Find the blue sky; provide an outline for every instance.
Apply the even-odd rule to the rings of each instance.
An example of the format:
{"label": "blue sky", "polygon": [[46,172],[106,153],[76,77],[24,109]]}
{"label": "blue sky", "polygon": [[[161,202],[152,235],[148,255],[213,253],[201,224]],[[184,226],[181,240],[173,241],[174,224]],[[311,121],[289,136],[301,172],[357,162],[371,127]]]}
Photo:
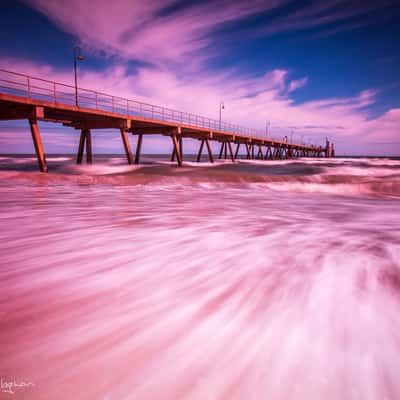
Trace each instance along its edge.
{"label": "blue sky", "polygon": [[[351,1],[337,0],[300,2],[286,0],[229,2],[224,0],[199,2],[156,0],[147,3],[125,0],[80,2],[76,0],[67,2],[42,0],[20,1],[2,0],[0,7],[0,17],[2,40],[0,46],[0,67],[65,82],[72,83],[72,47],[77,44],[82,47],[86,59],[80,64],[80,85],[94,89],[217,118],[219,100],[225,102],[224,119],[253,128],[264,129],[266,120],[271,120],[271,131],[278,137],[293,132],[296,138],[322,144],[326,135],[334,140],[340,153],[396,155],[400,153],[400,58],[397,41],[400,36],[400,3],[393,1]],[[31,143],[24,133],[27,123],[1,122],[0,149],[1,153],[30,151]],[[44,143],[49,152],[74,151],[77,135],[53,125],[43,124]],[[98,133],[98,152],[120,152],[120,144],[115,132]],[[166,151],[168,146],[161,140],[154,140],[148,151]]]}

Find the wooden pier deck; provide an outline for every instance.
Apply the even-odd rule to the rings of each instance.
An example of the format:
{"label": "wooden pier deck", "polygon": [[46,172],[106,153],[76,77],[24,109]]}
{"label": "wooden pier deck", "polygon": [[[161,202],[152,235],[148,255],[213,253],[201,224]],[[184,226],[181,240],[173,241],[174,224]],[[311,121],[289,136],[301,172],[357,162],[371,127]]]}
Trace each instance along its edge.
{"label": "wooden pier deck", "polygon": [[[24,119],[28,120],[40,170],[44,173],[48,171],[44,149],[39,129],[38,120],[62,124],[81,131],[76,162],[81,163],[86,152],[86,163],[93,163],[91,139],[92,131],[98,129],[118,129],[121,135],[121,139],[128,163],[139,163],[143,138],[147,135],[163,135],[171,138],[172,148],[171,160],[181,167],[183,160],[183,138],[199,139],[199,150],[196,161],[200,162],[204,149],[207,153],[209,161],[214,162],[210,141],[220,142],[219,158],[229,158],[234,162],[238,157],[241,146],[245,149],[246,158],[263,160],[302,157],[329,157],[333,155],[331,146],[328,141],[324,147],[282,141],[260,135],[254,130],[189,113],[123,98],[85,89],[78,88],[76,98],[75,87],[57,82],[0,69],[0,120],[15,120]],[[136,148],[133,156],[129,140],[129,134],[138,135]]]}

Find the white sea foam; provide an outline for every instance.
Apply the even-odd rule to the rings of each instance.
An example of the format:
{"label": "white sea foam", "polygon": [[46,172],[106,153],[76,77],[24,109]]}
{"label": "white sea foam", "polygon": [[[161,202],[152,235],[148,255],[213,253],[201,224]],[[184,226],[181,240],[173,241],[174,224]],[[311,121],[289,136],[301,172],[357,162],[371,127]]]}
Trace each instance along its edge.
{"label": "white sea foam", "polygon": [[[400,396],[398,373],[400,369],[400,227],[399,198],[350,192],[340,196],[346,187],[327,183],[323,175],[335,175],[324,162],[321,173],[298,175],[302,164],[277,165],[286,180],[298,178],[306,182],[288,182],[289,189],[282,190],[283,182],[252,182],[234,183],[211,179],[195,180],[185,172],[182,181],[174,174],[152,184],[117,185],[105,172],[104,179],[83,165],[81,172],[89,175],[67,178],[68,167],[48,176],[34,172],[3,171],[0,175],[0,297],[2,326],[0,332],[1,377],[35,383],[18,394],[30,399],[218,399],[397,400]],[[135,177],[135,171],[120,170],[121,177]],[[390,183],[391,178],[387,176],[377,181]],[[307,160],[308,168],[319,164]],[[331,192],[320,187],[336,187]]]}

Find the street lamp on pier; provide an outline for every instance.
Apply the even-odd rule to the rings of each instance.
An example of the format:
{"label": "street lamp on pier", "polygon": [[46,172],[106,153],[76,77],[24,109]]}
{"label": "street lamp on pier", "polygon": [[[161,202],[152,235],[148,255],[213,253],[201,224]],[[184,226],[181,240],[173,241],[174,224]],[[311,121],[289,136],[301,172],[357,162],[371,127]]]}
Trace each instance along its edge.
{"label": "street lamp on pier", "polygon": [[267,120],[266,123],[266,137],[268,137],[270,122],[270,120]]}
{"label": "street lamp on pier", "polygon": [[224,102],[220,102],[219,111],[219,130],[221,130],[222,112],[222,110],[225,109]]}
{"label": "street lamp on pier", "polygon": [[77,77],[77,63],[78,61],[82,61],[84,58],[82,54],[81,53],[81,48],[77,46],[73,48],[74,60],[74,68],[75,88],[75,102],[77,107],[78,105],[78,96]]}

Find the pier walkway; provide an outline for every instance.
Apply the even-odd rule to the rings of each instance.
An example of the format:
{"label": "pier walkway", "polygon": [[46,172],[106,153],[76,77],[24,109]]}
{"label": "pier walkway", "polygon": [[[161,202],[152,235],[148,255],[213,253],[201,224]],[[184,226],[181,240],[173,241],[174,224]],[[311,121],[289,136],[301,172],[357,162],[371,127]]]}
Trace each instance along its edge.
{"label": "pier walkway", "polygon": [[[219,158],[230,158],[233,162],[239,157],[239,151],[242,145],[246,158],[263,160],[272,159],[283,159],[299,157],[332,157],[332,148],[328,141],[324,147],[284,141],[262,136],[255,130],[185,112],[127,99],[81,88],[76,91],[74,86],[0,69],[0,120],[16,120],[25,119],[29,121],[31,132],[40,169],[43,173],[48,171],[44,149],[41,138],[38,121],[52,122],[80,130],[80,140],[77,152],[77,163],[81,163],[86,153],[86,163],[93,163],[91,135],[94,129],[119,129],[128,164],[139,163],[143,138],[147,135],[164,135],[171,138],[172,146],[171,160],[181,167],[183,160],[183,138],[198,139],[200,143],[196,161],[200,162],[204,149],[207,153],[209,161],[214,162],[210,141],[220,142]],[[133,156],[128,134],[138,135],[136,146]]]}

